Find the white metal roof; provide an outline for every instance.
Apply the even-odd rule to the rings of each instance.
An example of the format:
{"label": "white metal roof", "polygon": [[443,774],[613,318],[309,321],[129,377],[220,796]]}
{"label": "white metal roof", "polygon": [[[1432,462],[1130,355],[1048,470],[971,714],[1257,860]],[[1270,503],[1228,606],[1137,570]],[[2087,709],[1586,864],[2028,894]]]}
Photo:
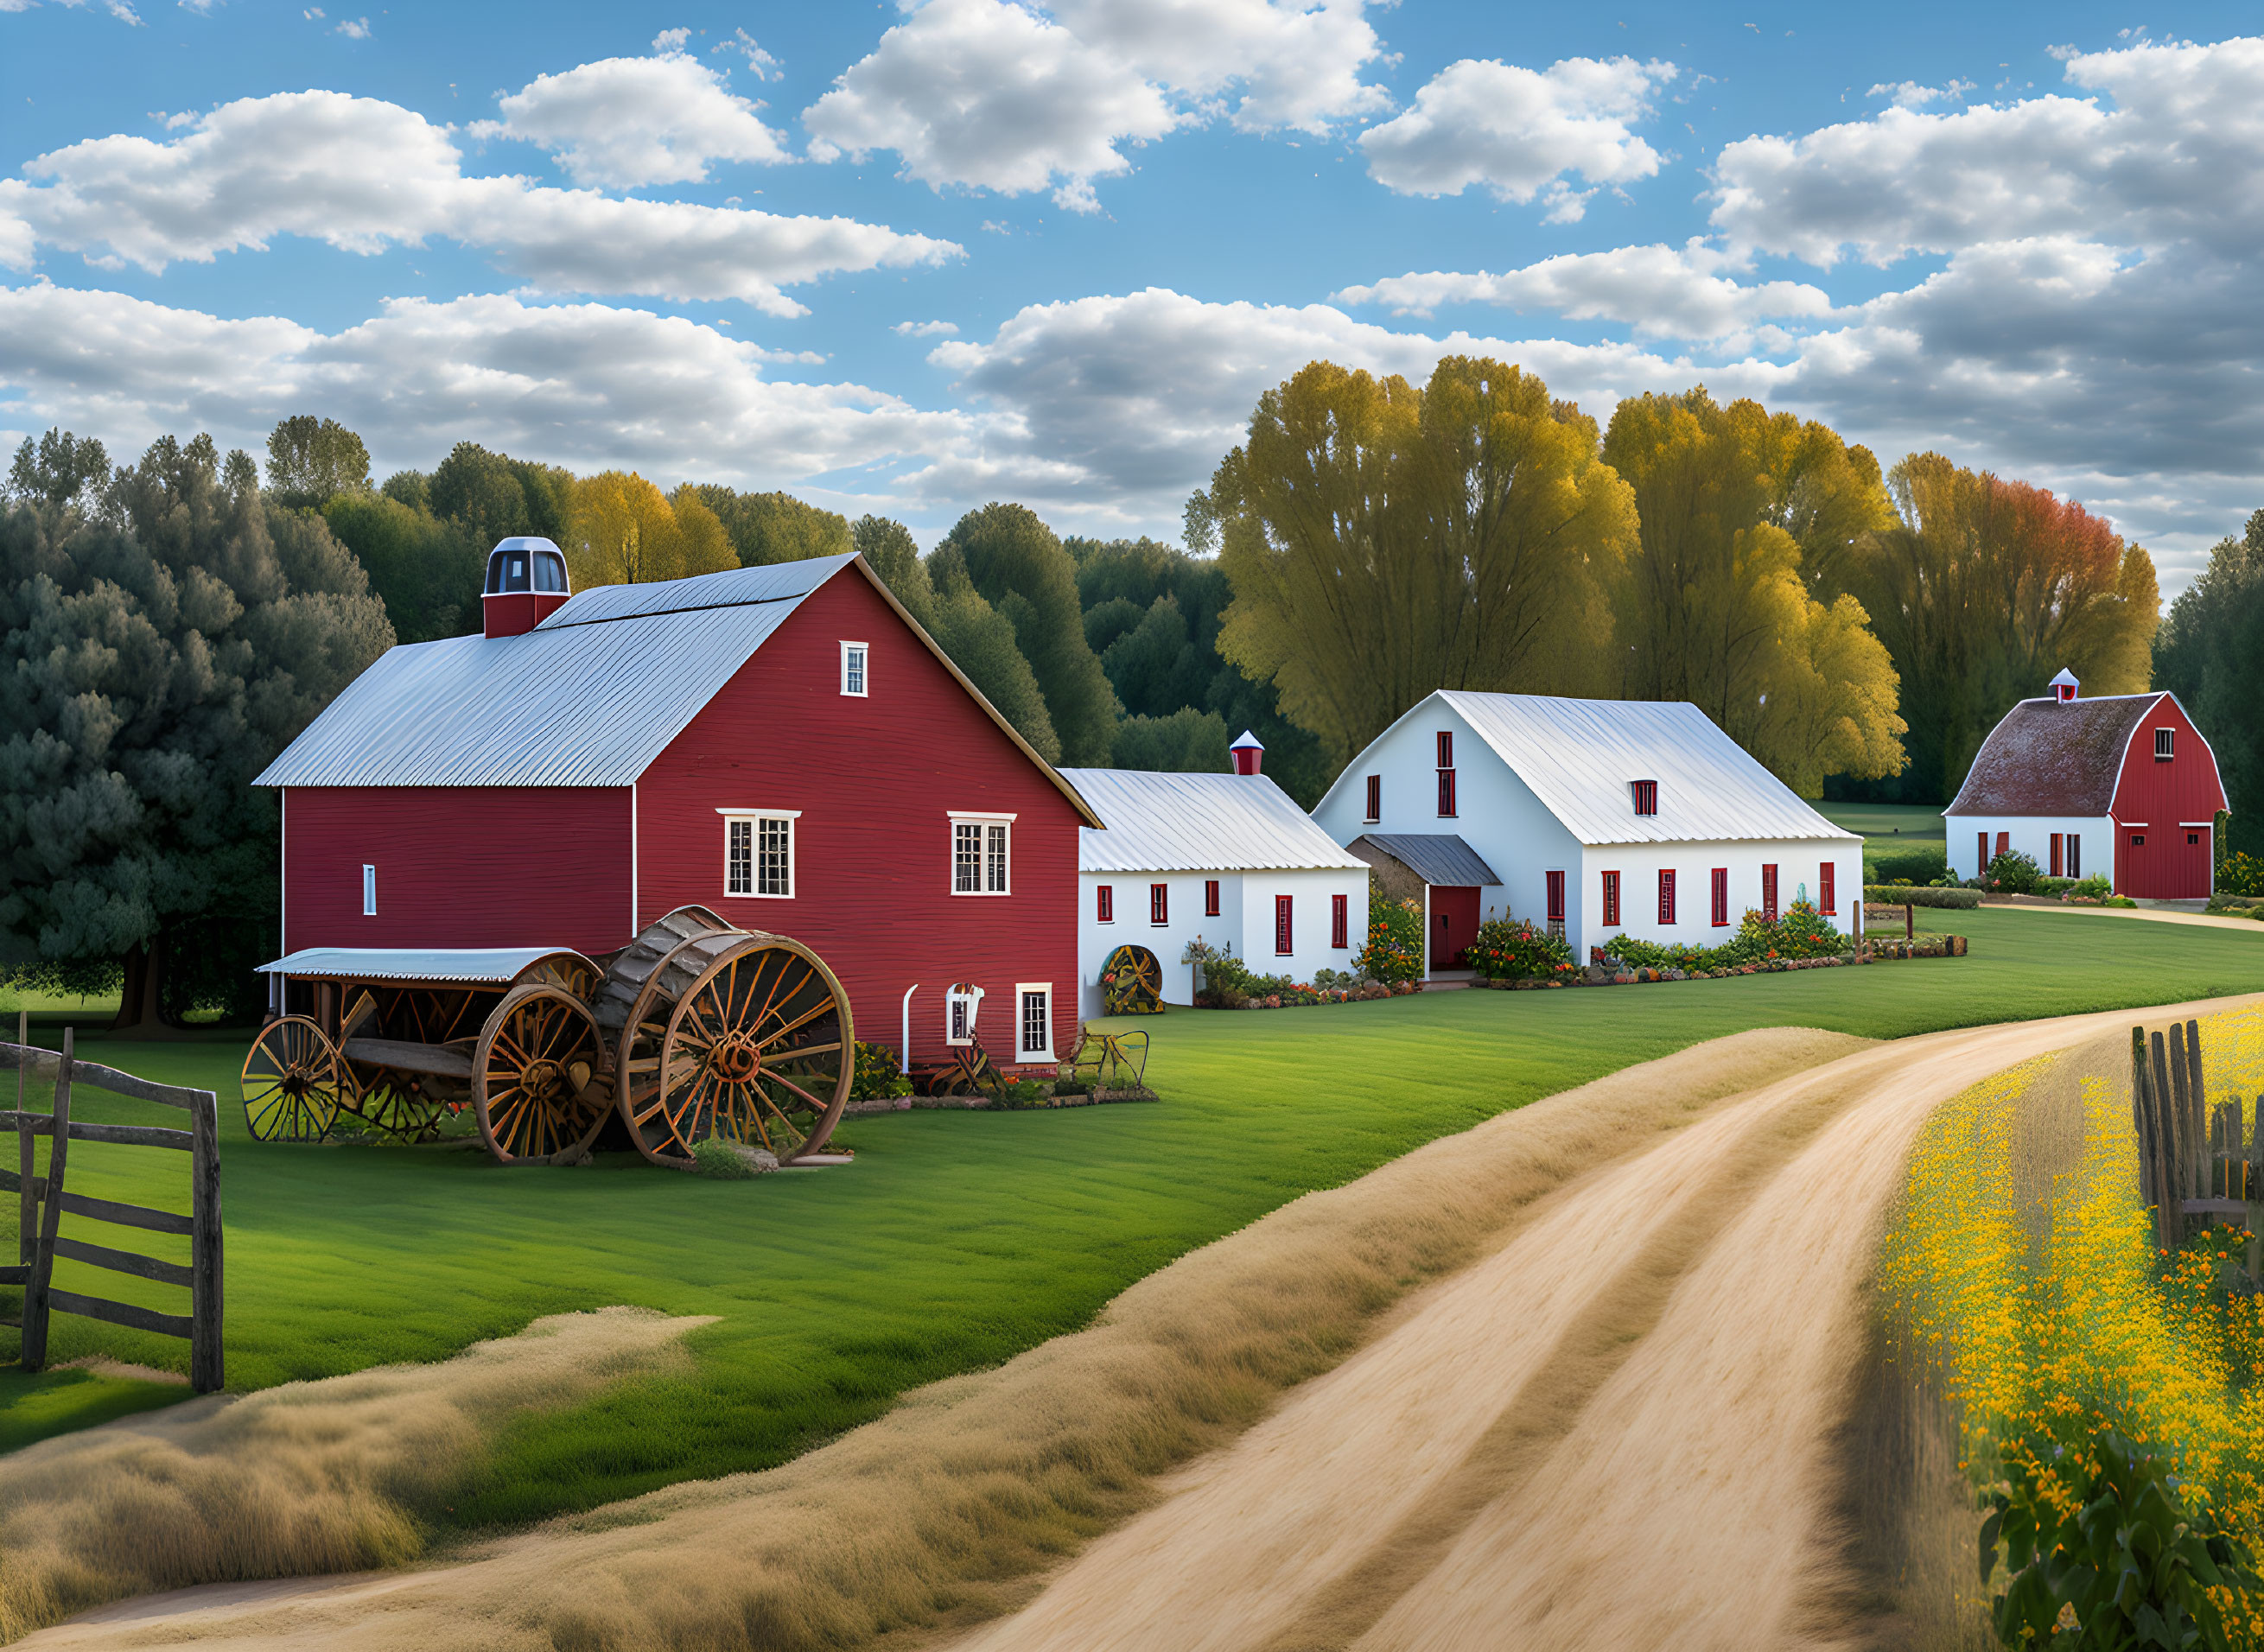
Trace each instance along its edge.
{"label": "white metal roof", "polygon": [[264,786],[625,786],[634,781],[808,595],[855,559],[839,555],[737,569],[664,583],[593,587],[574,596],[528,633],[503,639],[473,635],[394,648],[351,684],[253,783]]}
{"label": "white metal roof", "polygon": [[261,967],[256,972],[301,977],[321,977],[376,982],[474,983],[507,983],[534,961],[572,950],[560,947],[534,946],[467,949],[429,948],[417,949],[333,947],[303,948]]}
{"label": "white metal roof", "polygon": [[[1393,728],[1420,716],[1433,699],[1455,710],[1582,844],[1820,839],[1861,842],[1861,837],[1832,823],[1793,792],[1692,703],[1587,699],[1441,690],[1409,711]],[[1640,779],[1658,782],[1657,815],[1635,815],[1629,783]],[[1357,760],[1337,785],[1362,771]]]}
{"label": "white metal roof", "polygon": [[1106,823],[1107,830],[1079,830],[1080,872],[1327,869],[1365,870],[1365,864],[1333,842],[1269,777],[1221,773],[1070,769],[1062,773]]}

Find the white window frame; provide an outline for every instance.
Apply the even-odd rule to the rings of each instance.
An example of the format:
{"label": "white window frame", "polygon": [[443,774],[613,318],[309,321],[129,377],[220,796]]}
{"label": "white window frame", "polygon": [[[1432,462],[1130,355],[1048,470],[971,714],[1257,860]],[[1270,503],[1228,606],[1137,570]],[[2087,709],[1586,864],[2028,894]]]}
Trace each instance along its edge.
{"label": "white window frame", "polygon": [[[726,899],[793,900],[798,888],[798,822],[803,811],[796,809],[718,808],[715,812],[722,817],[725,827],[722,872],[722,891]],[[783,820],[787,824],[787,888],[783,893],[761,891],[762,822]],[[755,888],[737,892],[731,888],[730,835],[732,823],[741,820],[751,822],[751,873]]]}
{"label": "white window frame", "polygon": [[366,863],[362,867],[363,899],[363,917],[377,916],[376,865]]}
{"label": "white window frame", "polygon": [[[870,659],[869,645],[862,641],[844,640],[840,643],[840,659],[841,663],[840,692],[844,697],[869,698]],[[853,652],[854,656],[855,686],[852,687]]]}
{"label": "white window frame", "polygon": [[[947,988],[945,996],[944,1041],[947,1047],[964,1047],[973,1044],[976,1036],[980,1002],[986,995],[984,988],[967,983],[958,983]],[[963,1005],[965,1009],[964,1036],[958,1035],[954,1030],[954,1013]]]}
{"label": "white window frame", "polygon": [[[1055,1026],[1053,983],[1048,982],[1018,982],[1015,989],[1015,1031],[1016,1064],[1055,1061]],[[1045,1048],[1034,1050],[1026,1047],[1023,1020],[1025,996],[1033,994],[1041,994],[1045,1002],[1046,1040]]]}
{"label": "white window frame", "polygon": [[[947,811],[949,824],[947,867],[950,890],[954,896],[973,897],[1007,896],[1012,895],[1012,828],[1018,815],[1011,813],[963,811]],[[958,845],[960,828],[969,826],[981,828],[982,857],[977,870],[977,880],[983,887],[972,889],[961,889],[958,876]],[[990,888],[992,827],[1003,830],[1003,887]]]}
{"label": "white window frame", "polygon": [[2158,760],[2174,760],[2174,726],[2157,726],[2154,730],[2155,742],[2154,755]]}

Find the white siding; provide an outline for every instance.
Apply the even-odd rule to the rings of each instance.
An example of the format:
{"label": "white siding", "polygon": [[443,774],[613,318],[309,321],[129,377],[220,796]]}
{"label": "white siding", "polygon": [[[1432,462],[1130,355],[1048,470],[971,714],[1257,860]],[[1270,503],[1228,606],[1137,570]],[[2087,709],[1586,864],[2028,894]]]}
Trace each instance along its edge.
{"label": "white siding", "polygon": [[[1099,978],[1108,959],[1122,944],[1143,946],[1155,953],[1162,966],[1165,1002],[1186,1005],[1193,1002],[1192,966],[1180,960],[1188,941],[1200,938],[1213,947],[1228,947],[1259,975],[1289,975],[1304,982],[1323,967],[1348,971],[1366,929],[1368,873],[1364,866],[1353,870],[1242,871],[1080,873],[1079,1011],[1087,1018],[1103,1013]],[[1293,896],[1293,952],[1285,958],[1274,952],[1274,900],[1280,894]],[[1347,897],[1347,947],[1336,949],[1331,944],[1331,896],[1340,894]],[[1150,922],[1150,886],[1160,881],[1169,891],[1169,923],[1159,927]],[[1097,918],[1097,889],[1105,883],[1113,889],[1114,921],[1103,924]],[[1212,877],[1221,883],[1221,911],[1215,917],[1205,914],[1205,881]]]}
{"label": "white siding", "polygon": [[[1775,864],[1779,916],[1803,895],[1820,905],[1822,866],[1835,866],[1835,911],[1829,919],[1843,934],[1855,932],[1861,903],[1861,866],[1860,846],[1840,840],[1751,841],[1593,846],[1583,851],[1582,909],[1588,920],[1575,931],[1577,962],[1587,962],[1590,949],[1622,936],[1656,942],[1714,946],[1735,932],[1745,912],[1762,906],[1762,866]],[[1602,873],[1608,869],[1621,873],[1621,924],[1607,929],[1602,923]],[[1658,873],[1669,868],[1677,873],[1676,923],[1670,926],[1658,924]],[[1712,922],[1711,873],[1717,867],[1729,871],[1727,924],[1717,928]]]}
{"label": "white siding", "polygon": [[2047,875],[2050,874],[2050,835],[2078,835],[2080,838],[2081,875],[2115,877],[2115,823],[2111,817],[2063,817],[1968,815],[1945,816],[1948,866],[1952,876],[1968,880],[1979,875],[1977,833],[1988,834],[1990,859],[1994,859],[1998,834],[2008,834],[2010,850],[2030,855]]}

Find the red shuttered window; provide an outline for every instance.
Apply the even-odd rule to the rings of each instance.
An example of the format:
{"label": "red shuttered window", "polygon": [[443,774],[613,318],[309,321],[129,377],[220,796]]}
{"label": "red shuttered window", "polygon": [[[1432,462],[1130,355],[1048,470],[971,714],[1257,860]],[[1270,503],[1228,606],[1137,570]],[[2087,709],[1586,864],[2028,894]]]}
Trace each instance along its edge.
{"label": "red shuttered window", "polygon": [[1621,924],[1620,900],[1620,873],[1616,871],[1604,871],[1601,875],[1603,924],[1608,927],[1616,927]]}
{"label": "red shuttered window", "polygon": [[1990,858],[1988,849],[1988,834],[1985,831],[1977,831],[1977,878],[1985,873]]}
{"label": "red shuttered window", "polygon": [[1545,873],[1547,920],[1553,924],[1561,924],[1565,919],[1565,873],[1560,870],[1551,870]]}
{"label": "red shuttered window", "polygon": [[1728,868],[1715,868],[1710,873],[1711,923],[1716,927],[1727,926],[1730,921],[1729,873]]}
{"label": "red shuttered window", "polygon": [[1436,766],[1441,769],[1452,769],[1455,765],[1452,731],[1439,731],[1436,736],[1436,746],[1437,753]]}
{"label": "red shuttered window", "polygon": [[1205,915],[1210,917],[1219,916],[1221,912],[1221,884],[1219,880],[1207,880],[1205,886]]}
{"label": "red shuttered window", "polygon": [[1634,814],[1638,816],[1655,816],[1658,812],[1658,782],[1654,780],[1636,780],[1630,782]]}
{"label": "red shuttered window", "polygon": [[1113,922],[1113,887],[1107,885],[1097,886],[1096,918],[1102,923]]}
{"label": "red shuttered window", "polygon": [[1836,895],[1836,866],[1834,863],[1825,862],[1819,867],[1819,895],[1821,914],[1828,916],[1837,913]]}
{"label": "red shuttered window", "polygon": [[2052,833],[2050,838],[2050,861],[2049,876],[2057,877],[2063,876],[2063,834]]}
{"label": "red shuttered window", "polygon": [[1765,920],[1774,921],[1778,915],[1778,866],[1772,863],[1765,863],[1761,869],[1762,899],[1761,910]]}
{"label": "red shuttered window", "polygon": [[1157,883],[1150,885],[1151,924],[1165,925],[1169,923],[1168,906],[1168,884]]}
{"label": "red shuttered window", "polygon": [[1332,896],[1331,945],[1333,949],[1347,949],[1349,945],[1348,933],[1349,896],[1339,894]]}
{"label": "red shuttered window", "polygon": [[1370,775],[1366,778],[1366,807],[1365,820],[1369,822],[1380,822],[1381,816],[1381,776]]}
{"label": "red shuttered window", "polygon": [[2001,831],[1997,834],[1996,842],[1996,853],[1999,856],[2008,853],[2010,850],[2009,831]]}
{"label": "red shuttered window", "polygon": [[1676,873],[1673,870],[1661,870],[1658,875],[1658,923],[1662,925],[1671,925],[1676,923]]}
{"label": "red shuttered window", "polygon": [[1286,955],[1293,952],[1293,896],[1281,894],[1275,897],[1275,953],[1280,955]]}
{"label": "red shuttered window", "polygon": [[1453,817],[1457,814],[1456,801],[1455,771],[1449,768],[1438,771],[1438,815],[1444,819]]}

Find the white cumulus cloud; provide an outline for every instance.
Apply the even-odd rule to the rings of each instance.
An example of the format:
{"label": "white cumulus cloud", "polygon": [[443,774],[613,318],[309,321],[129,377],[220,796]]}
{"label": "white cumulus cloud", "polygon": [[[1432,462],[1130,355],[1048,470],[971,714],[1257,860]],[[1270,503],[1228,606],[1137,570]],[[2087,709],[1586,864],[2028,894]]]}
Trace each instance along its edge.
{"label": "white cumulus cloud", "polygon": [[1639,335],[1716,340],[1772,319],[1821,317],[1832,312],[1830,295],[1811,284],[1779,280],[1745,285],[1721,272],[1732,263],[1728,255],[1694,240],[1680,248],[1656,244],[1557,256],[1507,272],[1412,272],[1346,289],[1335,296],[1339,303],[1382,303],[1399,314],[1428,315],[1442,304],[1482,302],[1524,311],[1545,311],[1578,320],[1605,320],[1629,323]]}
{"label": "white cumulus cloud", "polygon": [[[758,104],[731,93],[715,70],[675,48],[653,57],[606,59],[539,78],[500,100],[503,120],[475,124],[475,136],[520,139],[555,152],[570,177],[581,185],[628,188],[648,185],[704,181],[714,161],[773,163],[792,159],[780,134],[760,120]],[[665,32],[655,44],[680,48],[685,30]]]}
{"label": "white cumulus cloud", "polygon": [[1022,194],[1051,187],[1058,205],[1075,211],[1098,210],[1093,182],[1129,169],[1125,149],[1224,112],[1243,130],[1325,130],[1331,121],[1389,106],[1384,92],[1359,80],[1360,69],[1382,51],[1358,0],[1061,0],[1048,16],[1012,0],[931,0],[885,33],[874,52],[850,68],[803,115],[817,160],[893,150],[904,177],[930,184]]}
{"label": "white cumulus cloud", "polygon": [[961,331],[956,324],[945,320],[930,320],[923,322],[904,322],[895,324],[892,330],[898,335],[911,337],[954,337]]}
{"label": "white cumulus cloud", "polygon": [[0,179],[0,263],[29,269],[29,241],[81,253],[98,264],[129,262],[156,272],[176,260],[208,261],[222,251],[265,248],[276,235],[301,235],[364,255],[439,235],[488,251],[500,266],[541,291],[740,300],[778,315],[804,313],[781,289],[831,272],[937,262],[961,253],[955,244],[843,218],[795,217],[537,186],[516,177],[466,178],[449,135],[413,112],[378,100],[316,91],[239,100],[208,113],[184,137],[162,142],[127,134],[84,141],[38,157],[25,168],[30,181]]}
{"label": "white cumulus cloud", "polygon": [[1630,127],[1651,114],[1652,93],[1679,73],[1672,63],[1621,59],[1567,59],[1539,71],[1492,60],[1462,60],[1439,72],[1419,91],[1412,108],[1362,133],[1359,139],[1372,176],[1400,194],[1454,195],[1477,185],[1504,200],[1523,203],[1545,195],[1554,221],[1578,220],[1588,192],[1572,191],[1564,176],[1576,171],[1590,185],[1623,185],[1657,173],[1662,157]]}

